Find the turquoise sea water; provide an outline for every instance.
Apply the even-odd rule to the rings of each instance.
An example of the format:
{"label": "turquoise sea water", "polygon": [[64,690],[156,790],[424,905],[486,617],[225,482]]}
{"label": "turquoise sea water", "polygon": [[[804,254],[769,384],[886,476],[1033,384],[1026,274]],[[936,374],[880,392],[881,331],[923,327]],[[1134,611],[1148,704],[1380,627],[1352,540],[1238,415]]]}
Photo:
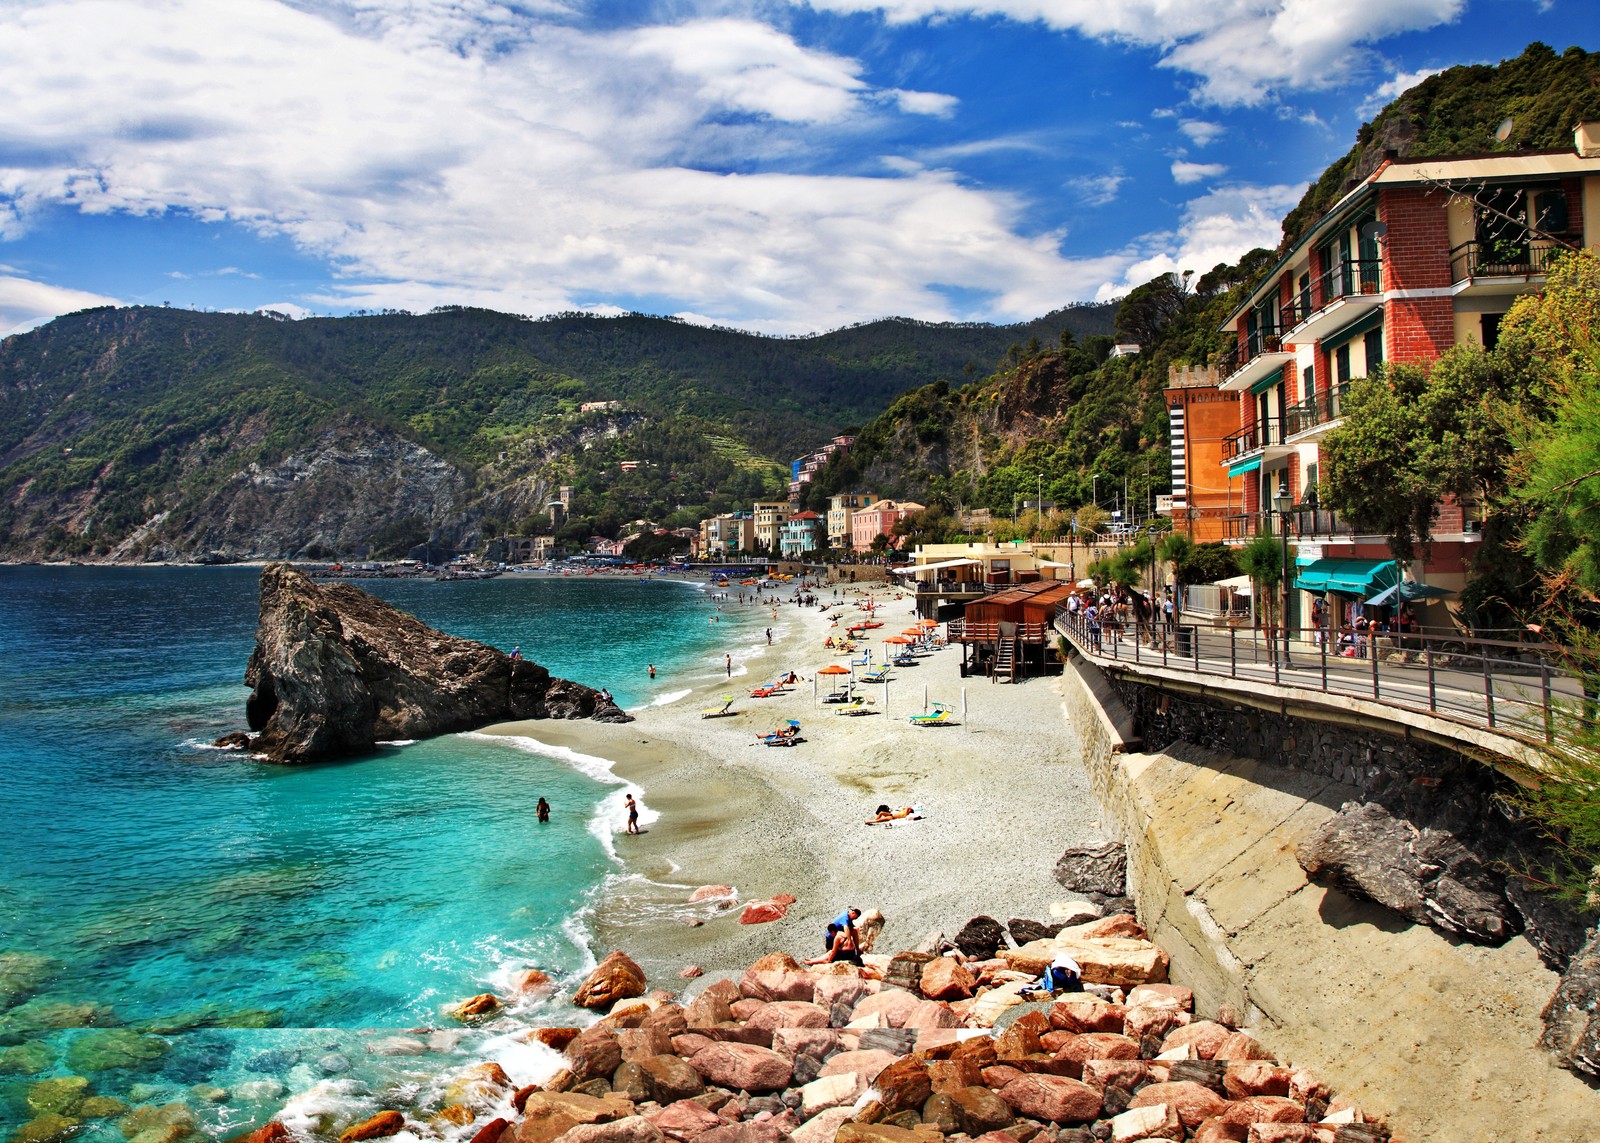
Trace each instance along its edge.
{"label": "turquoise sea water", "polygon": [[[251,569],[68,569],[0,568],[0,1134],[35,1114],[26,1101],[41,1077],[85,1074],[96,1092],[143,1104],[187,1103],[204,1131],[226,1134],[261,1121],[313,1083],[357,1107],[389,1085],[421,1082],[422,1058],[372,1051],[394,1029],[451,1027],[440,1008],[473,993],[500,990],[519,968],[537,966],[570,981],[591,967],[582,921],[598,885],[617,869],[598,804],[615,802],[618,787],[601,766],[479,736],[447,736],[344,763],[285,769],[205,745],[243,722],[243,668],[254,640],[257,574]],[[721,671],[723,652],[760,639],[760,611],[711,624],[705,592],[690,584],[595,577],[502,579],[483,582],[370,581],[360,584],[437,627],[523,653],[560,676],[610,688],[625,707],[659,701]],[[465,1037],[412,1035],[436,1051],[466,1059],[484,1032]],[[532,806],[543,795],[556,807],[551,824],[539,827]],[[122,1138],[108,1121],[89,1121],[88,1138]]]}

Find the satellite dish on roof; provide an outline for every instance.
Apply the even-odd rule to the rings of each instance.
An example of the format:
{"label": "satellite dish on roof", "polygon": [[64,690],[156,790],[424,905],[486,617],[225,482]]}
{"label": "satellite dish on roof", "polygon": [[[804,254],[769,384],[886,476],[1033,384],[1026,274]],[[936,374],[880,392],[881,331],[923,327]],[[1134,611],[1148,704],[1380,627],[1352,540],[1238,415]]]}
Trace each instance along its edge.
{"label": "satellite dish on roof", "polygon": [[1507,117],[1496,128],[1493,136],[1496,142],[1506,143],[1512,132],[1514,123],[1513,117]]}

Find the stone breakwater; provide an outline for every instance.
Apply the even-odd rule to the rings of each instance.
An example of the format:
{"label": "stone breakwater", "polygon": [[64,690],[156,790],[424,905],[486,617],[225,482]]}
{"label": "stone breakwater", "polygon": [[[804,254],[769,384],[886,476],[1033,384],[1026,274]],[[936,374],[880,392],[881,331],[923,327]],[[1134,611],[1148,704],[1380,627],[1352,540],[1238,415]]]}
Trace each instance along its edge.
{"label": "stone breakwater", "polygon": [[[398,1135],[493,1143],[1069,1143],[1193,1140],[1202,1143],[1357,1143],[1389,1139],[1389,1132],[1305,1071],[1280,1063],[1224,1012],[1215,1020],[1196,1016],[1191,990],[1167,981],[1167,958],[1130,915],[1116,913],[979,959],[921,951],[869,956],[867,966],[830,965],[811,970],[782,952],[762,957],[737,979],[716,979],[685,1002],[649,987],[637,965],[621,952],[606,957],[574,999],[607,1013],[589,1027],[538,1028],[518,1035],[561,1053],[561,1067],[543,1083],[516,1088],[498,1062],[479,1063],[448,1079],[426,1106],[396,1101],[358,1122],[321,1121],[311,1134],[341,1143]],[[1083,967],[1084,990],[1045,1002],[1027,999],[1040,971],[1063,951]],[[270,1143],[291,1133],[275,1121],[235,1142]]]}

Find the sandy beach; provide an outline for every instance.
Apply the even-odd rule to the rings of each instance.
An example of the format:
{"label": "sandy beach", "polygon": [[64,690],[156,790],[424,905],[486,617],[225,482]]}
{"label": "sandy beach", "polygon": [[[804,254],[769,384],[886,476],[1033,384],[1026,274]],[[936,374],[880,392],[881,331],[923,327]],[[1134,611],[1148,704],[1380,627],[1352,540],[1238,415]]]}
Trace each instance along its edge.
{"label": "sandy beach", "polygon": [[[641,836],[614,838],[626,869],[595,915],[597,955],[621,947],[641,963],[654,983],[670,988],[684,965],[731,971],[774,949],[806,957],[820,952],[826,923],[846,906],[881,909],[887,920],[879,951],[913,947],[932,929],[952,934],[974,914],[1049,919],[1051,905],[1075,900],[1051,876],[1055,860],[1066,846],[1103,840],[1098,810],[1081,769],[1067,760],[1068,725],[1055,675],[1006,686],[960,676],[961,649],[953,645],[893,673],[888,687],[860,684],[877,714],[844,718],[815,698],[833,689],[833,680],[815,670],[844,659],[822,644],[861,617],[867,591],[841,587],[842,612],[783,605],[775,643],[748,658],[747,676],[700,682],[681,700],[636,711],[636,722],[620,725],[547,721],[499,725],[487,733],[514,734],[608,760],[657,817]],[[798,899],[783,921],[740,926],[737,912],[686,903],[690,890],[705,883],[735,886],[741,904],[787,892]],[[915,622],[911,598],[876,591],[882,626],[862,642],[882,658],[883,638]],[[928,698],[961,711],[964,687],[966,713],[960,726],[917,728],[907,720]],[[755,737],[790,720],[799,720],[804,741],[788,749],[759,745]],[[749,688],[792,669],[805,680],[775,698],[749,698]],[[919,807],[922,819],[864,825],[878,804]],[[736,696],[734,717],[702,719],[730,691]]]}

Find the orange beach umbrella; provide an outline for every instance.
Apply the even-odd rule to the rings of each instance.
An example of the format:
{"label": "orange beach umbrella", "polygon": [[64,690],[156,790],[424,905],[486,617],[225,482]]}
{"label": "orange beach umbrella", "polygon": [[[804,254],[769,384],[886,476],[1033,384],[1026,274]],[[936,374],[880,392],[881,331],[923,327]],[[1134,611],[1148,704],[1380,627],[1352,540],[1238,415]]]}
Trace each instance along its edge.
{"label": "orange beach umbrella", "polygon": [[837,664],[828,664],[818,669],[815,673],[819,675],[846,675],[851,673],[848,667]]}

